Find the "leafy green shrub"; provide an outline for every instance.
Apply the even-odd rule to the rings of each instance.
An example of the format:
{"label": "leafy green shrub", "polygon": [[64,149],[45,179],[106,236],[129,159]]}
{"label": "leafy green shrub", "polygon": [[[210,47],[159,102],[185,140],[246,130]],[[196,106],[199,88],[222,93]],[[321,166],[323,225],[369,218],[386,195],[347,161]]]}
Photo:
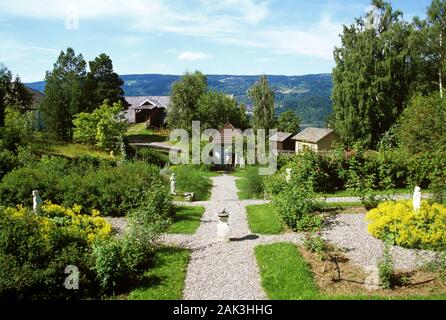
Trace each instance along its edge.
{"label": "leafy green shrub", "polygon": [[14,154],[14,153],[7,149],[3,149],[1,146],[1,141],[0,143],[0,179],[17,165],[17,158]]}
{"label": "leafy green shrub", "polygon": [[97,243],[94,247],[93,252],[95,259],[95,270],[98,276],[102,288],[107,292],[123,289],[123,285],[139,278],[150,263],[157,245],[156,241],[160,233],[165,230],[169,224],[169,218],[174,211],[168,194],[168,190],[162,188],[148,191],[145,196],[146,202],[139,208],[135,210],[129,215],[130,221],[130,230],[123,239],[111,239]]}
{"label": "leafy green shrub", "polygon": [[283,175],[284,174],[277,174],[264,179],[263,180],[263,190],[264,188],[266,194],[270,197],[280,194],[288,186]]}
{"label": "leafy green shrub", "polygon": [[182,165],[184,166],[180,166],[172,167],[171,170],[175,173],[176,177],[176,186],[178,192],[191,192],[195,193],[195,199],[199,201],[204,201],[209,199],[212,186],[212,182],[210,178],[213,174],[200,166]]}
{"label": "leafy green shrub", "polygon": [[378,270],[380,282],[381,286],[385,289],[390,289],[393,287],[395,280],[395,276],[394,265],[392,257],[390,253],[390,249],[388,245],[384,245],[384,251],[382,256],[378,263]]}
{"label": "leafy green shrub", "polygon": [[[108,237],[111,231],[111,227],[104,219],[97,217],[91,217],[80,214],[80,208],[71,209],[45,203],[42,207],[42,215],[37,215],[21,207],[5,209],[0,208],[0,227],[2,231],[0,235],[0,299],[79,299],[86,296],[95,296],[97,292],[95,276],[92,270],[93,262],[91,254],[91,243],[99,239],[104,239]],[[79,290],[75,291],[68,291],[64,286],[65,268],[70,265],[76,266],[80,271]]]}
{"label": "leafy green shrub", "polygon": [[167,154],[148,148],[137,148],[134,152],[134,160],[146,162],[150,164],[156,165],[159,167],[164,167],[168,162],[169,164],[169,157]]}
{"label": "leafy green shrub", "polygon": [[59,182],[68,172],[69,161],[65,159],[56,157],[52,158],[43,157],[40,162],[33,166],[20,168],[8,173],[2,180],[0,184],[0,202],[5,205],[14,206],[18,204],[22,204],[28,206],[32,206],[32,190],[39,190],[43,199],[60,203],[60,195],[63,191],[60,186]]}
{"label": "leafy green shrub", "polygon": [[80,205],[88,210],[97,209],[106,215],[123,216],[129,211],[140,206],[144,199],[142,195],[145,190],[162,186],[162,181],[159,175],[159,168],[141,162],[129,163],[114,168],[109,161],[100,161],[93,158],[83,158],[75,160],[71,163],[67,160],[62,158],[44,158],[34,166],[21,168],[11,172],[5,176],[0,184],[0,203],[12,206],[19,204],[31,206],[32,199],[31,194],[33,190],[39,190],[43,199],[69,206]]}
{"label": "leafy green shrub", "polygon": [[287,189],[285,189],[279,194],[273,197],[272,202],[283,221],[287,226],[295,231],[308,231],[318,229],[322,226],[323,221],[321,217],[315,214],[315,212],[319,211],[323,208],[323,204],[317,201],[314,193],[309,185],[294,185]]}
{"label": "leafy green shrub", "polygon": [[393,245],[397,245],[408,248],[425,249],[440,249],[446,247],[446,207],[439,204],[430,205],[427,201],[423,201],[419,211],[414,211],[412,201],[392,202],[381,203],[376,209],[369,211],[366,218],[369,222],[368,231],[375,237]]}
{"label": "leafy green shrub", "polygon": [[310,252],[317,253],[321,255],[327,251],[327,245],[324,239],[319,234],[312,232],[310,232],[305,234],[303,245],[304,245],[304,248]]}
{"label": "leafy green shrub", "polygon": [[124,165],[113,168],[100,169],[88,173],[83,177],[76,174],[68,175],[60,180],[61,190],[61,202],[67,205],[79,204],[87,208],[94,208],[108,215],[115,216],[124,216],[131,210],[140,206],[144,199],[142,197],[144,190],[159,187],[160,181],[157,167],[138,162],[139,163],[128,163]]}

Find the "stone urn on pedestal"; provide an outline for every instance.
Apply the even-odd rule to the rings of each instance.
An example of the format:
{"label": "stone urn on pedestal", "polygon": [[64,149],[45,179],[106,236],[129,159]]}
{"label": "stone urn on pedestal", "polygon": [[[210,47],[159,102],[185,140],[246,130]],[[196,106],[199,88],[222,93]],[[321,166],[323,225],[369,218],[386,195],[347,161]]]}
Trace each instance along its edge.
{"label": "stone urn on pedestal", "polygon": [[221,242],[230,242],[230,238],[229,233],[230,233],[229,222],[229,213],[228,213],[225,208],[223,211],[217,213],[218,218],[217,233],[217,240]]}

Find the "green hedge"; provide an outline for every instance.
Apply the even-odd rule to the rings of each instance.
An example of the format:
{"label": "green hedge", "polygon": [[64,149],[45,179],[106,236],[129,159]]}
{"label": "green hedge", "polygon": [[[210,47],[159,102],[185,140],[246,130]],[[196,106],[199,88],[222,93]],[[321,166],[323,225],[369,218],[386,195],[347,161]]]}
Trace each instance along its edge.
{"label": "green hedge", "polygon": [[116,216],[124,216],[129,211],[140,206],[144,201],[144,192],[151,189],[163,188],[164,184],[160,176],[158,167],[141,162],[129,163],[119,166],[113,166],[113,163],[90,158],[79,159],[71,162],[66,159],[55,157],[51,158],[45,157],[35,165],[16,169],[5,176],[0,184],[0,203],[10,206],[21,204],[28,206],[32,206],[32,191],[38,189],[43,199],[62,204],[66,206],[81,205],[87,210],[96,209],[105,215]]}

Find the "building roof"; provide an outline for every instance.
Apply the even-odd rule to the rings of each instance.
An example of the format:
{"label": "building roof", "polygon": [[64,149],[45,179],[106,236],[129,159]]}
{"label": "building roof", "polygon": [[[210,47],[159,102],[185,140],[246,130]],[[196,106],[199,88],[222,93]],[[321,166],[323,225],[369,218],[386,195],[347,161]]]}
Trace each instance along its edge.
{"label": "building roof", "polygon": [[128,122],[133,123],[135,122],[135,110],[150,110],[156,108],[161,108],[168,109],[170,104],[170,96],[126,96],[125,99],[129,106],[129,108],[125,111],[124,115]]}
{"label": "building roof", "polygon": [[317,128],[313,128],[309,127],[311,128],[307,128],[292,138],[294,140],[305,142],[313,143],[317,143],[326,137],[334,132],[334,130],[330,129]]}
{"label": "building roof", "polygon": [[278,132],[268,139],[271,141],[282,142],[286,140],[292,136],[293,135],[292,133],[282,132]]}
{"label": "building roof", "polygon": [[161,108],[165,108],[166,110],[169,106],[170,102],[170,97],[168,96],[126,96],[125,99],[130,106],[129,109],[140,109],[138,110],[152,109],[156,107]]}
{"label": "building roof", "polygon": [[213,136],[212,143],[217,144],[232,144],[233,140],[234,137],[238,136],[242,136],[242,134],[240,130],[235,128],[232,124],[228,123],[226,123],[219,131],[219,133]]}

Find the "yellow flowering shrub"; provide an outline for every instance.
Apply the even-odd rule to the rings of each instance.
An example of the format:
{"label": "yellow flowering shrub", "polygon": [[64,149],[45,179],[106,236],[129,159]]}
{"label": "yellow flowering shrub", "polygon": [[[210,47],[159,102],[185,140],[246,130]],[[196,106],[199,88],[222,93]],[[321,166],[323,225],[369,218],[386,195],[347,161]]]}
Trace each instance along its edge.
{"label": "yellow flowering shrub", "polygon": [[368,229],[370,234],[393,245],[397,245],[408,248],[425,249],[435,249],[446,245],[446,207],[439,204],[430,205],[427,201],[422,201],[421,207],[419,211],[414,211],[412,201],[387,202],[382,203],[375,209],[368,212],[365,219],[369,222]]}
{"label": "yellow flowering shrub", "polygon": [[[71,208],[66,208],[48,201],[43,204],[41,209],[42,213],[41,215],[36,215],[36,218],[41,230],[46,237],[50,234],[50,232],[58,228],[69,234],[79,234],[85,237],[90,245],[96,240],[105,239],[112,233],[112,226],[107,220],[99,216],[100,214],[98,210],[93,210],[90,215],[84,214],[82,212],[82,207],[77,205]],[[15,208],[7,208],[5,211],[8,215],[16,219],[20,219],[25,215],[29,214],[28,209],[20,205]]]}

